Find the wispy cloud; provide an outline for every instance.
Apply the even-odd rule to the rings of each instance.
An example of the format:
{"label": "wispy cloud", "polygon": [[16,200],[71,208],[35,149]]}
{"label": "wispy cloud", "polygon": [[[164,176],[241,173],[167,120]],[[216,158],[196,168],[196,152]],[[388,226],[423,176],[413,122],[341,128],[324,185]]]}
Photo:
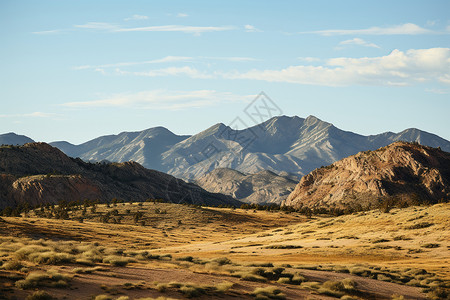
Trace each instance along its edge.
{"label": "wispy cloud", "polygon": [[223,102],[246,101],[253,99],[255,95],[239,95],[227,92],[220,92],[212,90],[179,91],[157,90],[153,90],[134,93],[125,93],[106,96],[96,100],[91,101],[73,102],[64,103],[63,106],[74,108],[110,107],[120,107],[146,109],[163,110],[177,110],[182,109],[203,107],[216,105]]}
{"label": "wispy cloud", "polygon": [[52,30],[40,31],[32,32],[33,34],[44,35],[50,35],[62,33],[65,30],[58,29],[54,29],[56,30]]}
{"label": "wispy cloud", "polygon": [[133,16],[123,19],[126,21],[134,21],[145,20],[149,19],[149,17],[144,15],[134,14]]}
{"label": "wispy cloud", "polygon": [[255,26],[247,24],[247,25],[244,26],[246,32],[263,32],[255,27]]}
{"label": "wispy cloud", "polygon": [[119,69],[115,69],[115,74],[122,75],[129,75],[140,76],[153,77],[176,76],[185,76],[196,79],[208,79],[213,78],[216,76],[210,73],[204,72],[192,67],[186,66],[180,67],[170,67],[145,71],[134,72],[126,71]]}
{"label": "wispy cloud", "polygon": [[188,14],[184,13],[178,13],[177,16],[178,17],[182,18],[190,16]]}
{"label": "wispy cloud", "polygon": [[137,27],[131,28],[120,28],[113,31],[120,32],[180,32],[193,34],[197,35],[208,32],[214,32],[231,30],[236,29],[234,26],[197,26],[175,25],[164,25],[160,26]]}
{"label": "wispy cloud", "polygon": [[259,70],[255,69],[247,72],[240,72],[224,73],[223,76],[230,79],[244,79],[261,80],[271,82],[285,82],[301,84],[332,86],[367,85],[380,85],[403,86],[423,82],[437,82],[443,84],[450,84],[450,48],[433,48],[429,49],[412,49],[405,52],[396,49],[386,56],[377,57],[349,58],[343,57],[326,60],[326,64],[318,66],[302,65],[290,66],[286,68],[278,70]]}
{"label": "wispy cloud", "polygon": [[351,39],[343,41],[340,42],[339,45],[356,45],[360,46],[376,48],[380,48],[379,46],[373,43],[369,42],[366,41],[360,38],[355,38]]}
{"label": "wispy cloud", "polygon": [[[100,22],[88,22],[84,24],[73,25],[73,28],[69,29],[59,29],[31,32],[34,34],[38,34],[42,35],[47,34],[55,34],[73,30],[92,30],[110,32],[114,33],[115,32],[180,32],[189,34],[200,35],[203,33],[225,31],[234,30],[238,28],[235,26],[199,26],[177,25],[162,25],[156,26],[134,27],[125,27],[121,25],[112,23]],[[134,18],[129,18],[125,19],[126,21],[135,20],[145,20],[146,16],[135,15]]]}
{"label": "wispy cloud", "polygon": [[193,59],[192,57],[176,56],[166,56],[166,57],[159,59],[145,61],[135,62],[122,62],[109,64],[95,65],[86,65],[78,66],[74,67],[75,70],[92,69],[99,69],[115,67],[119,67],[132,66],[150,64],[166,63],[177,62],[184,62],[189,61]]}
{"label": "wispy cloud", "polygon": [[121,29],[122,28],[118,25],[109,23],[101,22],[88,22],[88,23],[80,25],[74,25],[75,28],[88,29],[100,30],[113,31],[117,31]]}
{"label": "wispy cloud", "polygon": [[321,60],[320,58],[314,57],[298,57],[297,59],[301,61],[308,62],[317,62]]}
{"label": "wispy cloud", "polygon": [[250,57],[198,57],[176,56],[167,56],[163,58],[145,61],[135,62],[123,62],[107,64],[95,65],[84,65],[73,67],[74,70],[78,70],[93,69],[100,72],[102,70],[109,68],[116,68],[134,66],[150,64],[174,63],[181,62],[189,62],[204,61],[217,60],[233,62],[243,62],[258,61],[258,59]]}
{"label": "wispy cloud", "polygon": [[365,29],[337,29],[321,30],[305,32],[300,33],[307,33],[318,34],[326,36],[339,35],[410,35],[429,34],[433,34],[437,32],[429,30],[412,23],[405,23],[407,24],[396,25],[388,27],[372,27]]}
{"label": "wispy cloud", "polygon": [[250,57],[199,57],[200,59],[213,60],[220,60],[234,62],[243,62],[258,61],[258,59]]}
{"label": "wispy cloud", "polygon": [[23,117],[42,118],[52,118],[61,117],[61,115],[53,113],[37,112],[31,112],[33,113],[19,114],[0,114],[0,118],[12,118]]}

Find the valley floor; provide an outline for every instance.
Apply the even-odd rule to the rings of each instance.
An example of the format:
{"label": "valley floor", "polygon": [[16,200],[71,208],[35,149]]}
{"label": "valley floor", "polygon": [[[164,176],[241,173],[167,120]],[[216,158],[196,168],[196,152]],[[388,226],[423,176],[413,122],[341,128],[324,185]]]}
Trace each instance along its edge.
{"label": "valley floor", "polygon": [[[336,298],[351,299],[418,299],[446,297],[450,283],[450,204],[393,209],[387,214],[377,210],[336,217],[322,216],[305,217],[296,213],[274,212],[221,208],[207,208],[161,203],[120,203],[113,206],[97,205],[95,210],[70,210],[67,220],[38,217],[32,211],[23,217],[3,217],[0,223],[0,299],[36,299],[41,290],[58,299],[131,299],[163,297],[177,299],[192,297],[203,299],[331,299]],[[114,217],[104,223],[106,214]],[[83,222],[77,221],[83,213]]]}

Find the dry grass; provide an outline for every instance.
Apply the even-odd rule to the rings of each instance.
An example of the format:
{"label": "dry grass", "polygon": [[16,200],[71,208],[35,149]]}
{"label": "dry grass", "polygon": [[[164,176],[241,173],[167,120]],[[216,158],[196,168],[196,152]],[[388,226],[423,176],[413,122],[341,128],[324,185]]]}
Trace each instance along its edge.
{"label": "dry grass", "polygon": [[[44,287],[56,287],[67,288],[72,281],[72,276],[83,278],[93,274],[105,278],[115,278],[113,272],[117,267],[171,270],[184,270],[193,274],[210,274],[225,279],[220,283],[190,283],[174,281],[143,286],[131,281],[128,287],[122,284],[115,288],[134,295],[131,299],[139,299],[138,291],[147,289],[167,296],[178,295],[182,297],[214,297],[219,294],[248,295],[261,299],[279,299],[290,298],[284,289],[278,293],[278,286],[298,285],[292,288],[306,289],[325,295],[347,298],[358,297],[358,286],[343,280],[315,282],[301,272],[305,269],[341,273],[424,289],[430,297],[436,299],[448,294],[450,271],[448,267],[450,242],[450,204],[442,204],[426,207],[411,207],[403,209],[393,209],[388,213],[373,211],[337,217],[315,217],[309,220],[298,215],[273,212],[202,208],[159,203],[143,203],[143,205],[128,204],[115,207],[97,206],[97,212],[83,222],[35,218],[4,218],[5,222],[0,222],[0,229],[12,236],[0,236],[0,268],[15,278],[10,280],[16,288],[26,289]],[[108,224],[98,223],[98,215],[113,209],[118,209],[118,216],[123,216],[121,224]],[[142,210],[146,226],[141,226],[125,215],[127,209],[131,215]],[[68,276],[62,271],[67,264],[71,264]],[[81,211],[76,211],[71,217],[76,218]],[[48,271],[55,265],[59,271]],[[156,208],[167,213],[155,213]],[[101,290],[93,295],[105,295]],[[247,290],[235,286],[245,285]],[[187,217],[182,217],[185,209]]]}

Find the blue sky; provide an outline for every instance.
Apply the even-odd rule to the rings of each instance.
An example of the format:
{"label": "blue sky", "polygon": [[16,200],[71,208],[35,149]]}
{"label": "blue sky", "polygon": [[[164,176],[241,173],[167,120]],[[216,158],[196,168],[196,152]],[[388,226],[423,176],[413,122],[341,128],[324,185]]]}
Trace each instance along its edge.
{"label": "blue sky", "polygon": [[0,33],[2,44],[0,48],[0,133],[13,132],[26,135],[38,141],[66,140],[78,144],[99,136],[163,126],[178,134],[194,134],[218,122],[227,124],[240,116],[249,126],[253,124],[242,111],[262,90],[272,99],[285,115],[305,117],[313,115],[342,129],[367,135],[415,127],[450,139],[450,1],[110,1],[16,1],[2,0],[0,4]]}

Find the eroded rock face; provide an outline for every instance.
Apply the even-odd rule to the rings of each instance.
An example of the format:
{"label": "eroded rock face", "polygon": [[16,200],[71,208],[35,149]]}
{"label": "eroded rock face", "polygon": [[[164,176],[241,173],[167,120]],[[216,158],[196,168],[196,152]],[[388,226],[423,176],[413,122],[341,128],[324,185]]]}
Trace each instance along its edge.
{"label": "eroded rock face", "polygon": [[430,201],[435,202],[450,199],[450,154],[439,149],[403,142],[397,142],[374,151],[365,151],[338,161],[326,167],[319,168],[304,176],[294,190],[283,204],[289,206],[298,207],[333,207],[344,208],[350,205],[359,205],[364,206],[375,204],[384,197],[391,196],[402,196],[405,200],[416,201]]}
{"label": "eroded rock face", "polygon": [[217,205],[221,204],[240,206],[240,202],[229,196],[210,193],[195,185],[158,171],[146,169],[136,162],[110,163],[86,163],[79,159],[70,158],[56,148],[44,143],[30,143],[23,146],[8,146],[0,147],[0,208],[26,203],[32,206],[46,203],[53,204],[61,200],[70,201],[86,199],[104,201],[110,201],[113,197],[129,201],[142,201],[149,198],[154,199],[163,199],[167,202]]}
{"label": "eroded rock face", "polygon": [[263,171],[253,174],[244,174],[235,170],[224,168],[218,168],[200,178],[196,183],[207,191],[229,195],[244,202],[251,203],[259,203],[257,204],[268,203],[281,204],[295,188],[296,182],[286,177],[280,176],[270,171]]}
{"label": "eroded rock face", "polygon": [[50,203],[56,203],[61,200],[74,201],[81,199],[101,199],[102,195],[101,191],[97,185],[90,180],[85,178],[80,175],[36,175],[19,178],[12,183],[12,195],[14,199],[34,199],[36,203],[31,203],[29,204]]}

